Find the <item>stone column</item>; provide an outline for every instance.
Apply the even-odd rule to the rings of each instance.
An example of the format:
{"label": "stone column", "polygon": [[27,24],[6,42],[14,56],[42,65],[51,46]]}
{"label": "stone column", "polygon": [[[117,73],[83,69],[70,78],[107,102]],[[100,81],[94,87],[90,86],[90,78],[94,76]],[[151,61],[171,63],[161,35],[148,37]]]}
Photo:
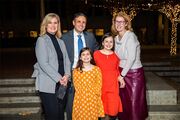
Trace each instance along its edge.
{"label": "stone column", "polygon": [[165,15],[164,20],[164,45],[169,45],[169,40],[168,39],[169,33],[168,29],[169,25],[168,23],[168,19]]}
{"label": "stone column", "polygon": [[44,0],[40,0],[40,14],[41,20],[44,18],[45,14],[45,7]]}
{"label": "stone column", "polygon": [[159,45],[163,44],[162,40],[163,41],[162,39],[164,37],[162,36],[163,34],[162,35],[163,31],[163,27],[162,20],[162,15],[160,13],[158,16],[158,32],[157,41]]}

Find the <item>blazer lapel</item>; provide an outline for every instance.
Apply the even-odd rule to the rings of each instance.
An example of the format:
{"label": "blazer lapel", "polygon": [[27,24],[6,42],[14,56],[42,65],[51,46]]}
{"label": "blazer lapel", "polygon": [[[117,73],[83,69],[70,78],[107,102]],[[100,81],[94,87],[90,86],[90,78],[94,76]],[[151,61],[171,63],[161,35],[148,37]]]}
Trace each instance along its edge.
{"label": "blazer lapel", "polygon": [[69,51],[69,54],[70,60],[73,64],[74,58],[73,60],[74,56],[74,34],[72,29],[69,33],[69,38],[67,39],[68,41],[68,45],[66,46],[68,51]]}
{"label": "blazer lapel", "polygon": [[86,47],[89,47],[89,43],[90,45],[88,38],[87,33],[85,32],[83,32],[85,40]]}

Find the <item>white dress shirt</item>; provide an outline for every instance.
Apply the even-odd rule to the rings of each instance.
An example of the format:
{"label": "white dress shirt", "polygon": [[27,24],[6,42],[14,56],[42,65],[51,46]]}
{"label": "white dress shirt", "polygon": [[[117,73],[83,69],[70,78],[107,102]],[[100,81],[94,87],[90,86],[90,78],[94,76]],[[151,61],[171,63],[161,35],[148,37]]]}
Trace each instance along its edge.
{"label": "white dress shirt", "polygon": [[73,34],[74,32],[74,59],[73,68],[75,68],[77,64],[79,55],[77,54],[79,54],[78,51],[78,35],[81,35],[81,38],[83,42],[83,47],[86,47],[85,39],[83,33],[79,34],[74,30]]}
{"label": "white dress shirt", "polygon": [[136,36],[133,32],[129,31],[126,31],[126,32],[121,39],[117,36],[115,38],[115,52],[120,59],[120,63],[119,66],[123,69],[121,73],[122,76],[125,76],[129,70],[130,69],[136,69],[142,67],[142,65],[140,59],[140,45],[139,41],[138,41]]}

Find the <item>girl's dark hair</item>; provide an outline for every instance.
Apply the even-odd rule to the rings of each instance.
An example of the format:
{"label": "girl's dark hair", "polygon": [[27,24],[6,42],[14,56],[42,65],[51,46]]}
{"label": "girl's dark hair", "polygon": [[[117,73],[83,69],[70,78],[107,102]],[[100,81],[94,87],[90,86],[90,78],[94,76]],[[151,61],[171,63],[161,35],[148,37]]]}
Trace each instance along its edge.
{"label": "girl's dark hair", "polygon": [[102,37],[101,42],[101,49],[105,48],[104,47],[102,44],[106,38],[111,37],[113,38],[113,46],[112,50],[114,51],[114,44],[115,46],[114,36],[111,32],[107,32],[109,33],[105,33]]}
{"label": "girl's dark hair", "polygon": [[84,66],[83,67],[83,62],[80,58],[82,53],[85,51],[89,51],[92,58],[90,62],[91,64],[95,65],[95,61],[94,61],[92,52],[90,48],[86,47],[85,47],[81,49],[80,52],[77,64],[76,69],[79,69],[82,73],[83,71],[82,70]]}

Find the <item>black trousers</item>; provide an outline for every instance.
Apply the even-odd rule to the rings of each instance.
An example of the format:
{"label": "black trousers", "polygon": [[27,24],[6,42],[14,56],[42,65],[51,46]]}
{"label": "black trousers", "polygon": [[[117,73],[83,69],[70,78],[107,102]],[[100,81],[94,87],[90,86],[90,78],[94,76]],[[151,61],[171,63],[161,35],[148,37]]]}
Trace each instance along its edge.
{"label": "black trousers", "polygon": [[42,102],[43,108],[45,115],[45,120],[64,120],[64,114],[66,103],[67,100],[65,99],[68,97],[64,96],[66,97],[62,100],[58,99],[55,94],[51,93],[49,93],[39,92],[40,97]]}

